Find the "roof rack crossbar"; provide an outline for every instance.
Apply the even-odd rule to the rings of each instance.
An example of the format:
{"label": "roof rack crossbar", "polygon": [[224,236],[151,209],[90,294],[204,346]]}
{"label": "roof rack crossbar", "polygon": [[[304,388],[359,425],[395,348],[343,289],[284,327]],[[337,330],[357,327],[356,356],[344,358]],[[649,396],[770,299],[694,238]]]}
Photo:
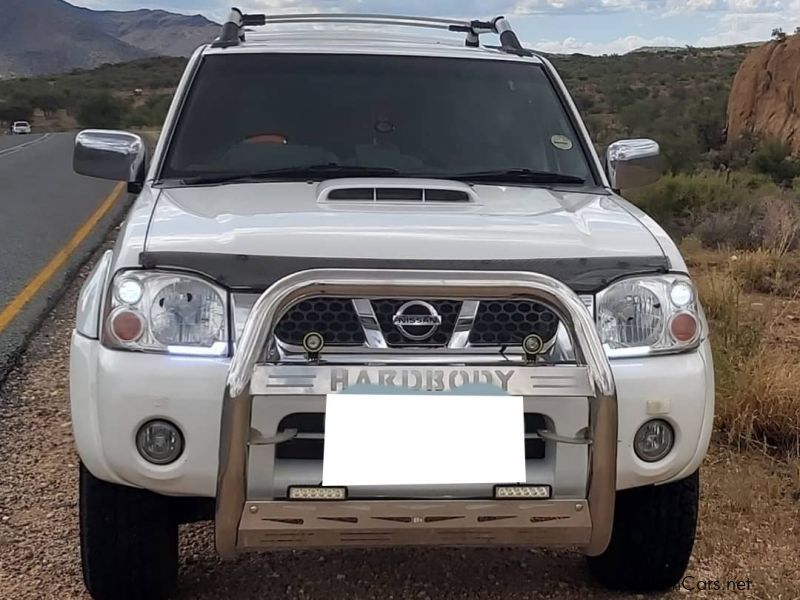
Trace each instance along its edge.
{"label": "roof rack crossbar", "polygon": [[320,22],[348,22],[365,20],[369,22],[374,19],[402,22],[417,23],[424,25],[446,27],[453,25],[458,26],[469,26],[471,22],[464,20],[441,18],[372,13],[310,13],[303,14],[264,15],[266,22],[270,23],[315,21]]}
{"label": "roof rack crossbar", "polygon": [[212,45],[216,47],[227,47],[236,46],[245,39],[245,28],[273,24],[308,23],[338,23],[390,25],[431,28],[466,33],[466,46],[473,47],[479,46],[480,34],[499,34],[502,51],[521,56],[532,56],[533,52],[524,48],[505,17],[498,17],[490,21],[475,20],[471,21],[441,18],[377,14],[342,13],[269,15],[263,14],[243,14],[238,8],[232,8],[228,20],[223,24],[221,34]]}

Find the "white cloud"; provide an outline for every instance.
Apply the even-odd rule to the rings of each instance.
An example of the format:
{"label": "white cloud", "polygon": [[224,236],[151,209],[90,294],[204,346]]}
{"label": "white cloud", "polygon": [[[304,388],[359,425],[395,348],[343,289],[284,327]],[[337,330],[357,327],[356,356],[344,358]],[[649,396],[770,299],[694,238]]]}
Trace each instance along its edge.
{"label": "white cloud", "polygon": [[632,35],[604,42],[589,42],[581,41],[573,37],[558,41],[549,40],[539,41],[532,45],[538,50],[548,53],[569,54],[577,53],[594,55],[623,54],[644,47],[666,47],[685,46],[687,42],[666,36],[648,38]]}
{"label": "white cloud", "polygon": [[[280,12],[369,12],[474,18],[506,14],[515,16],[515,25],[523,38],[532,46],[550,52],[579,52],[592,54],[621,53],[643,46],[716,46],[768,39],[773,28],[781,27],[788,32],[800,25],[800,0],[235,0],[100,0],[68,0],[80,5],[124,10],[142,6],[158,7],[185,13],[201,12],[216,19],[223,19],[231,4],[238,4],[247,11]],[[605,34],[601,28],[586,29],[586,16],[609,14],[615,14],[613,31]],[[535,15],[546,15],[550,24],[558,15],[563,15],[563,39],[558,39],[552,32],[555,28],[542,32]],[[570,20],[575,14],[583,24],[576,28]],[[652,23],[664,24],[662,29],[653,27]],[[642,21],[650,23],[651,27],[642,27]]]}
{"label": "white cloud", "polygon": [[788,32],[794,31],[796,27],[800,26],[800,0],[783,1],[773,0],[728,0],[731,10],[719,16],[711,33],[697,39],[696,46],[715,46],[757,41],[768,40],[774,28],[782,28]]}
{"label": "white cloud", "polygon": [[784,9],[785,0],[596,0],[517,0],[513,9],[517,14],[534,13],[587,13],[645,11],[674,14],[701,12],[718,12],[727,11],[744,13],[763,12],[776,12]]}
{"label": "white cloud", "polygon": [[299,8],[334,9],[345,11],[402,13],[409,14],[484,15],[491,14],[576,14],[641,11],[682,13],[704,11],[760,12],[779,11],[786,0],[434,0],[246,0],[242,4],[246,7],[277,11]]}

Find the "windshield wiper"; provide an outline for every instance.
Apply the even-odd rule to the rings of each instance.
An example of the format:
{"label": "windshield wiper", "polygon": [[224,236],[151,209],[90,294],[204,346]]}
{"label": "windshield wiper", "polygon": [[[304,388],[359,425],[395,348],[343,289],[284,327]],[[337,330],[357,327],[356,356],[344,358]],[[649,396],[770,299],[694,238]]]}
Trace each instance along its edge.
{"label": "windshield wiper", "polygon": [[362,177],[395,177],[400,175],[400,171],[392,168],[331,164],[307,165],[260,171],[225,173],[184,178],[179,181],[184,185],[206,185],[230,183],[245,183],[267,181],[275,179],[308,180],[335,178]]}
{"label": "windshield wiper", "polygon": [[558,173],[539,171],[523,168],[467,173],[446,176],[448,179],[481,182],[516,183],[549,184],[585,184],[586,180],[580,177]]}

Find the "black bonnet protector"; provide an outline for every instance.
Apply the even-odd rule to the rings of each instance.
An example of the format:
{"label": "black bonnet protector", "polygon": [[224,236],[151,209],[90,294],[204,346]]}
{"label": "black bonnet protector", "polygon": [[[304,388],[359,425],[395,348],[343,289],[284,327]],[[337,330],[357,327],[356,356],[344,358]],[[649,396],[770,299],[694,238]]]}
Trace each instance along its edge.
{"label": "black bonnet protector", "polygon": [[360,269],[509,271],[534,272],[550,276],[561,281],[578,293],[595,293],[614,281],[627,276],[642,274],[667,273],[671,267],[665,256],[544,259],[474,260],[430,260],[265,256],[207,253],[163,252],[145,252],[140,254],[141,265],[147,269],[161,268],[191,271],[205,276],[234,291],[262,292],[282,278],[297,272],[313,269]]}

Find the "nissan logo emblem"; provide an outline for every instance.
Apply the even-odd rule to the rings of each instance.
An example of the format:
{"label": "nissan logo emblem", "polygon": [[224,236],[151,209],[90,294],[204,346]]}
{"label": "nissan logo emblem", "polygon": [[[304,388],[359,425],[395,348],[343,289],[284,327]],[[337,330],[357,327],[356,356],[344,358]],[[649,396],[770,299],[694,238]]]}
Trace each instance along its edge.
{"label": "nissan logo emblem", "polygon": [[394,315],[392,321],[399,332],[409,340],[422,341],[429,339],[437,332],[442,323],[442,318],[433,305],[427,302],[417,300],[408,302],[402,305]]}

